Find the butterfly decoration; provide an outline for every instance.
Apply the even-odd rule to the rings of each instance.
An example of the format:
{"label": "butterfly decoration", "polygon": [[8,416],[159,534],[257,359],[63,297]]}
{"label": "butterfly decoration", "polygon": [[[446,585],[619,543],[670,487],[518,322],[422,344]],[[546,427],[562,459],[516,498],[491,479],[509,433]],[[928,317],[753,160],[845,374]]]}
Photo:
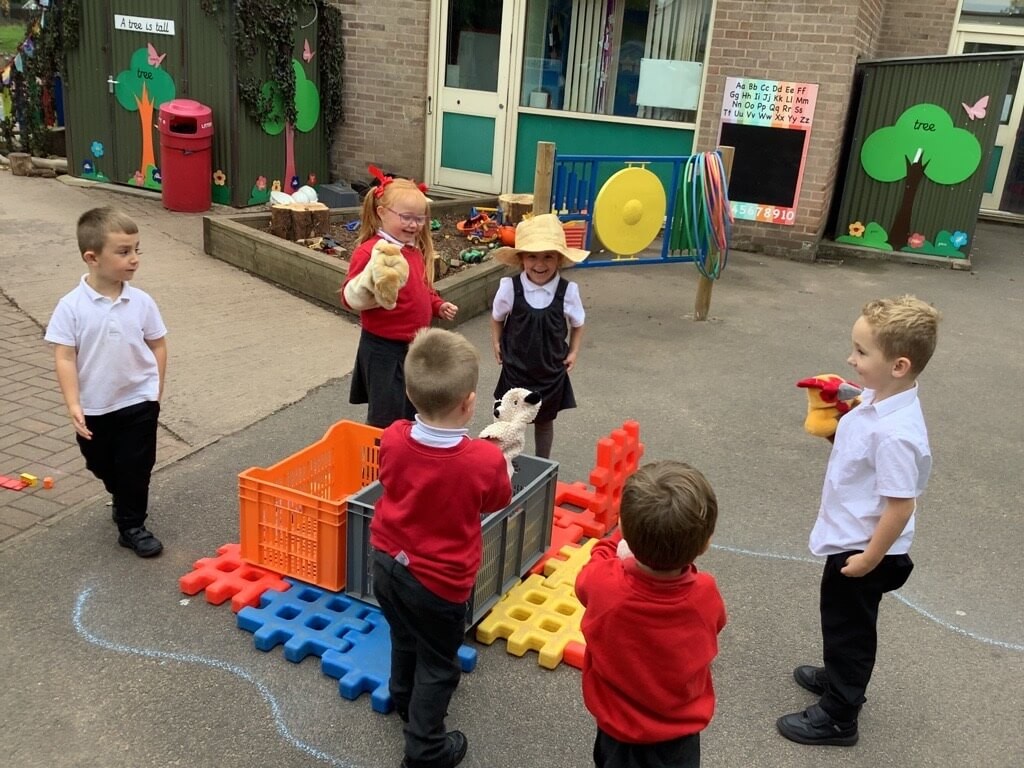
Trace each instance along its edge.
{"label": "butterfly decoration", "polygon": [[980,98],[973,106],[962,102],[962,106],[971,120],[986,118],[986,112],[990,96],[986,95]]}
{"label": "butterfly decoration", "polygon": [[155,67],[159,67],[167,54],[159,54],[157,50],[152,43],[147,43],[148,53],[148,65]]}
{"label": "butterfly decoration", "polygon": [[302,55],[303,60],[307,63],[311,62],[311,61],[315,55],[315,51],[311,50],[311,48],[308,39],[304,39],[304,45]]}

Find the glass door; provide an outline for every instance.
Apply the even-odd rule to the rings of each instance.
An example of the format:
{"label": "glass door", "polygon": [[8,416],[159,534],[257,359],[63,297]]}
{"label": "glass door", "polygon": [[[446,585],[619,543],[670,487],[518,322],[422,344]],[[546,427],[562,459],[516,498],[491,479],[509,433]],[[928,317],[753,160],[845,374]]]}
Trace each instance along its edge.
{"label": "glass door", "polygon": [[[1005,212],[1024,214],[1024,149],[1021,145],[1022,112],[1024,108],[1024,80],[1021,76],[1021,61],[1017,60],[1011,75],[1007,93],[1002,103],[989,103],[984,107],[990,115],[1000,120],[980,209],[991,211],[1001,210]],[[958,51],[964,53],[992,53],[1010,51],[1024,51],[1024,29],[1007,27],[1008,34],[961,32],[958,37]]]}
{"label": "glass door", "polygon": [[436,100],[433,151],[434,180],[436,184],[483,193],[494,194],[500,193],[509,113],[510,66],[512,45],[512,3],[492,0],[441,0],[439,32],[438,88]]}

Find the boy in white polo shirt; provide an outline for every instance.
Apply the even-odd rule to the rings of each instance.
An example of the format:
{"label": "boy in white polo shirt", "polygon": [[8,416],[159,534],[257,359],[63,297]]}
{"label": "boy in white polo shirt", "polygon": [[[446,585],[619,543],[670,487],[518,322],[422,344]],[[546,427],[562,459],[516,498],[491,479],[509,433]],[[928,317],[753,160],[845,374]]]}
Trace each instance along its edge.
{"label": "boy in white polo shirt", "polygon": [[902,587],[914,566],[908,554],[913,536],[916,498],[924,492],[931,469],[931,454],[916,381],[933,354],[937,340],[938,310],[913,296],[904,296],[867,303],[852,330],[853,351],[848,359],[864,385],[861,404],[840,419],[827,469],[818,516],[810,537],[811,553],[827,557],[819,589],[824,667],[799,666],[793,672],[796,683],[820,697],[818,703],[803,711],[778,718],[777,729],[788,739],[802,744],[851,746],[858,741],[857,719],[876,658],[878,610],[882,594]]}
{"label": "boy in white polo shirt", "polygon": [[157,426],[167,358],[165,337],[167,332],[155,302],[148,294],[128,284],[139,267],[139,230],[133,219],[111,207],[91,209],[78,218],[77,231],[79,250],[89,270],[75,289],[58,301],[44,338],[54,344],[57,377],[87,468],[99,478],[112,496],[114,521],[119,529],[118,543],[144,558],[161,553],[163,544],[145,527],[151,471],[155,463]]}

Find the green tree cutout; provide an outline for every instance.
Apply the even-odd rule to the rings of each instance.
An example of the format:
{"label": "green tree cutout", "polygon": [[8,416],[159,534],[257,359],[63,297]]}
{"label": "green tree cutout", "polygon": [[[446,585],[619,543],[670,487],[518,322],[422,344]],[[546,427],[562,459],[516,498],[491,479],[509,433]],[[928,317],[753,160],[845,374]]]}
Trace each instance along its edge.
{"label": "green tree cutout", "polygon": [[149,64],[149,51],[145,48],[139,48],[132,55],[129,68],[118,73],[115,94],[120,105],[127,110],[138,112],[142,142],[142,151],[139,170],[143,178],[142,185],[160,190],[161,184],[152,177],[156,166],[153,137],[154,123],[153,114],[155,109],[165,102],[175,98],[176,88],[172,77],[157,65]]}
{"label": "green tree cutout", "polygon": [[294,125],[288,122],[280,89],[274,81],[265,82],[261,87],[262,97],[272,105],[268,116],[262,123],[262,130],[273,137],[285,131],[285,171],[282,184],[283,191],[292,193],[301,185],[295,171],[294,144],[294,132],[296,128],[305,133],[311,131],[318,122],[320,110],[320,94],[315,84],[306,77],[300,62],[293,58],[292,63],[295,79],[295,94],[294,105],[296,112],[296,119]]}
{"label": "green tree cutout", "polygon": [[923,177],[942,185],[959,184],[971,176],[980,164],[982,153],[978,140],[971,132],[954,126],[952,119],[946,110],[936,105],[924,103],[915,105],[903,112],[894,125],[883,127],[870,134],[864,142],[860,155],[861,164],[868,175],[879,181],[888,183],[904,180],[902,202],[888,231],[888,242],[895,251],[906,245],[911,234],[911,221],[916,194]]}

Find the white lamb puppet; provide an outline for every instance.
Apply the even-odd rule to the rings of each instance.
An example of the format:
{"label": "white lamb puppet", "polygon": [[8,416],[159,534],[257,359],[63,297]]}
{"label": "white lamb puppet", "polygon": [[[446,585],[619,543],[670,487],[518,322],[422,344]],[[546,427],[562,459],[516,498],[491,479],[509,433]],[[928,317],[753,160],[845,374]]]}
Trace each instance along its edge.
{"label": "white lamb puppet", "polygon": [[493,440],[500,447],[506,460],[509,478],[514,474],[513,459],[521,454],[525,446],[525,437],[527,425],[533,421],[541,407],[540,394],[524,388],[514,388],[507,391],[500,400],[495,401],[494,413],[495,421],[481,431],[480,438]]}
{"label": "white lamb puppet", "polygon": [[368,263],[358,276],[347,284],[344,289],[344,299],[352,309],[358,311],[379,307],[389,310],[396,307],[398,292],[406,283],[409,275],[409,266],[401,252],[401,247],[382,238],[373,247]]}

